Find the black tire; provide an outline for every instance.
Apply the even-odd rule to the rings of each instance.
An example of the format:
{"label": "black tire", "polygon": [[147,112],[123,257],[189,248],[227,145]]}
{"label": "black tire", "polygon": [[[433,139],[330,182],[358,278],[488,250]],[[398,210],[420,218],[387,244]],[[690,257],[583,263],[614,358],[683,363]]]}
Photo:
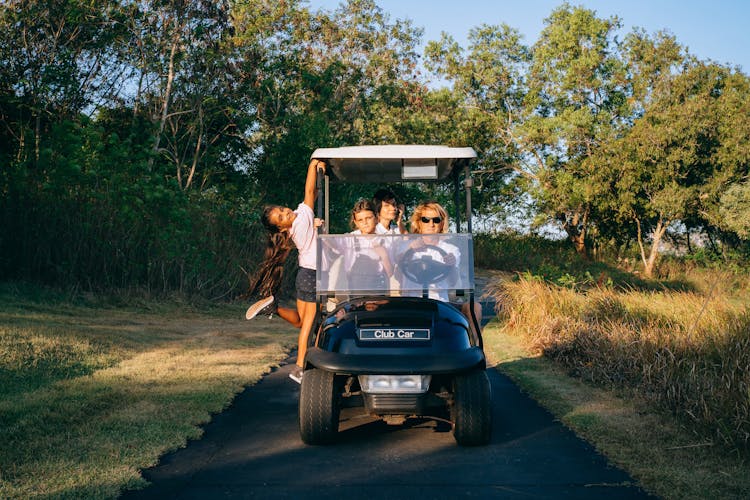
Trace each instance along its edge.
{"label": "black tire", "polygon": [[299,403],[299,430],[302,441],[307,444],[314,445],[330,444],[335,441],[338,433],[340,410],[340,388],[334,373],[318,369],[311,369],[304,372],[302,380]]}
{"label": "black tire", "polygon": [[454,380],[454,397],[452,415],[454,424],[453,433],[457,444],[464,446],[475,446],[489,444],[491,437],[492,420],[491,409],[491,393],[489,380],[484,370],[478,370],[457,376]]}

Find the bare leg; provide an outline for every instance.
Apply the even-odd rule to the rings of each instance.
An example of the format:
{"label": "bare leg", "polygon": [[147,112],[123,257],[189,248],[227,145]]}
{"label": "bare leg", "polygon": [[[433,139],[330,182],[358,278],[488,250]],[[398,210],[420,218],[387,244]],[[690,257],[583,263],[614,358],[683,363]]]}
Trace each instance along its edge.
{"label": "bare leg", "polygon": [[308,344],[309,335],[312,328],[316,312],[316,308],[317,304],[314,302],[306,302],[298,299],[297,304],[299,315],[301,321],[300,330],[298,341],[298,351],[296,364],[300,367],[303,367],[305,357]]}
{"label": "bare leg", "polygon": [[301,327],[302,323],[301,317],[299,312],[295,309],[288,308],[282,307],[277,307],[277,312],[278,316],[291,324],[297,328]]}
{"label": "bare leg", "polygon": [[[466,302],[461,305],[461,311],[469,320],[470,329],[474,334],[476,338],[479,338],[479,332],[477,332],[474,322],[471,317],[470,312],[470,302]],[[474,301],[474,312],[478,323],[481,325],[482,317],[482,306],[478,301]]]}

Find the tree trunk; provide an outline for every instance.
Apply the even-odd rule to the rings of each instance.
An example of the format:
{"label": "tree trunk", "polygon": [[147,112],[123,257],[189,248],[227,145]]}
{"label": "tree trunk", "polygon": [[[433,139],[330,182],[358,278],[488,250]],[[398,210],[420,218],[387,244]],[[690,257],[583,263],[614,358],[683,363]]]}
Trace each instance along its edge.
{"label": "tree trunk", "polygon": [[153,154],[149,161],[149,169],[153,166],[154,159],[159,149],[161,137],[165,127],[169,109],[169,104],[171,97],[172,86],[175,74],[174,62],[180,37],[179,23],[179,19],[175,16],[175,30],[170,51],[170,55],[169,59],[166,88],[163,96],[161,113],[158,131],[154,139]]}
{"label": "tree trunk", "polygon": [[646,255],[641,226],[640,219],[636,217],[635,219],[637,226],[638,240],[642,261],[644,265],[644,275],[650,279],[653,275],[654,267],[658,258],[660,242],[666,232],[669,222],[662,219],[659,219],[652,235],[652,242],[648,257]]}
{"label": "tree trunk", "polygon": [[587,228],[588,210],[584,210],[581,212],[577,212],[572,215],[572,217],[565,216],[565,219],[563,223],[563,228],[568,235],[571,242],[572,242],[577,253],[584,258],[588,258],[587,251],[585,244],[585,239]]}

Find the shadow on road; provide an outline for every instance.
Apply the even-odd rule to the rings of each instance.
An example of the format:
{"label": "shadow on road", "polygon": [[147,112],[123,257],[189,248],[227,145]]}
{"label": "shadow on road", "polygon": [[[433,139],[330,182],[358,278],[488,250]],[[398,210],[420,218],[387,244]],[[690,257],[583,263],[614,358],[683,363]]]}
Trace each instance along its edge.
{"label": "shadow on road", "polygon": [[465,448],[456,445],[449,425],[444,422],[422,419],[409,420],[403,425],[393,426],[365,417],[353,417],[344,412],[338,443],[330,446],[307,446],[300,441],[297,425],[297,405],[299,386],[288,378],[289,366],[283,366],[239,395],[229,409],[215,417],[205,428],[205,435],[183,449],[164,456],[159,465],[142,473],[153,484],[144,490],[125,492],[124,499],[273,498],[337,498],[366,497],[370,499],[414,498],[449,499],[460,497],[502,498],[547,498],[614,499],[649,498],[624,472],[610,466],[606,460],[525,395],[506,377],[493,369],[489,370],[493,394],[493,439],[489,446]]}

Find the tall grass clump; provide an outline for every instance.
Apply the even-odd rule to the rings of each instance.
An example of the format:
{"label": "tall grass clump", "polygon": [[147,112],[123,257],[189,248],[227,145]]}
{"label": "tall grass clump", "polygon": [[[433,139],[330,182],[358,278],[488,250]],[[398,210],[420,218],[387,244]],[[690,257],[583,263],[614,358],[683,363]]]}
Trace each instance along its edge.
{"label": "tall grass clump", "polygon": [[492,292],[499,304],[506,331],[522,337],[528,346],[562,364],[572,374],[600,385],[637,394],[646,400],[683,418],[697,433],[745,452],[750,448],[750,313],[746,306],[725,295],[705,295],[694,292],[618,290],[611,288],[593,288],[583,293],[539,280],[523,278],[500,284]]}

